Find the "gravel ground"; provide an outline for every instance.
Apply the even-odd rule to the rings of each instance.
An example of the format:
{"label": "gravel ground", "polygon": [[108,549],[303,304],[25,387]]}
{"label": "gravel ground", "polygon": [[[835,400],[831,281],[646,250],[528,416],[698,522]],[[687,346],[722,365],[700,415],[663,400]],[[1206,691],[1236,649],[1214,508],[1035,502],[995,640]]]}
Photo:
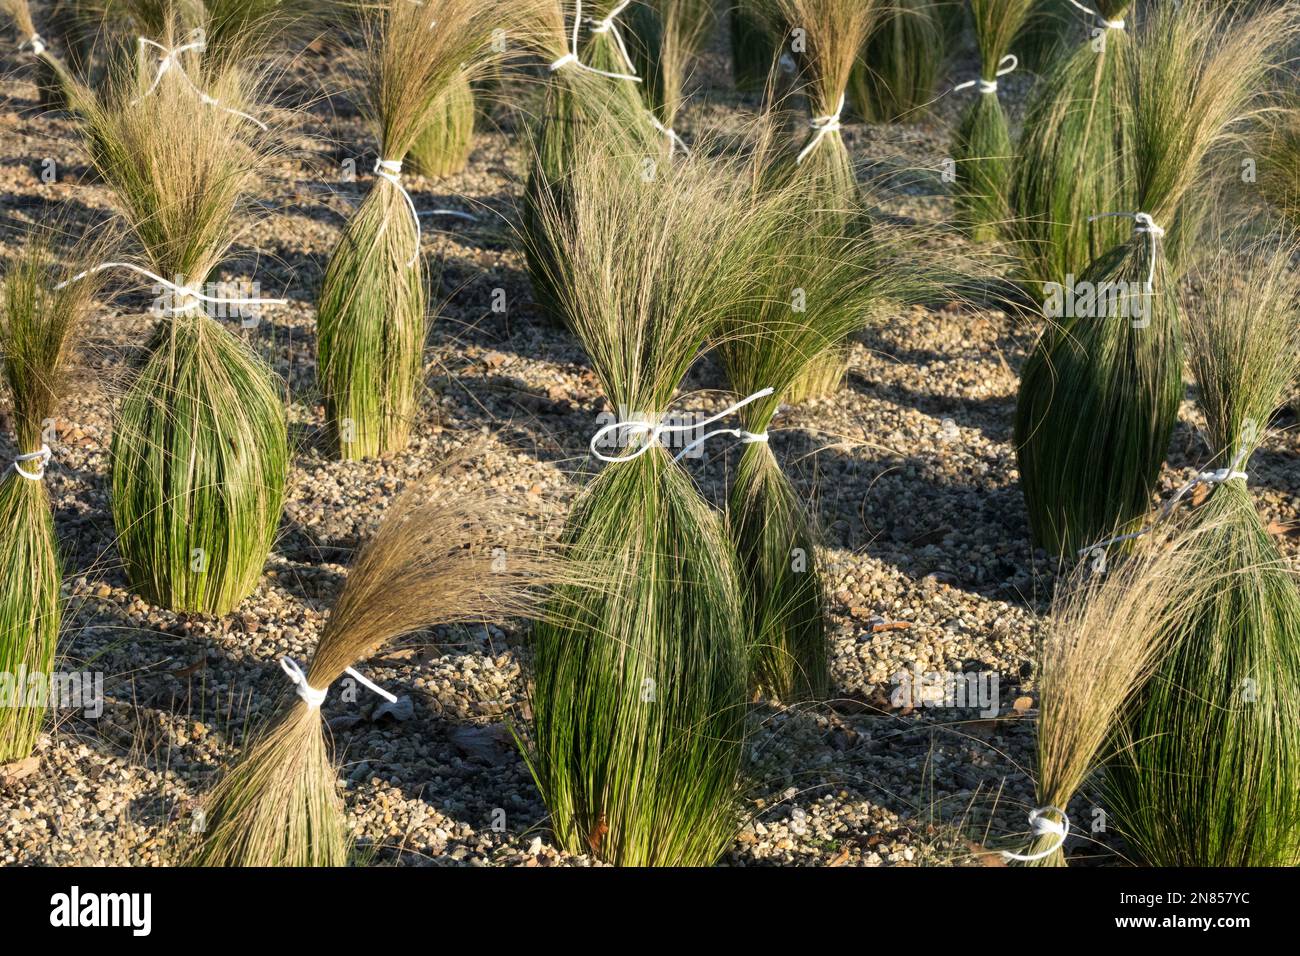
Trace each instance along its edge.
{"label": "gravel ground", "polygon": [[[115,399],[150,326],[142,295],[122,295],[96,314],[86,364],[62,407],[56,463],[47,476],[66,564],[63,668],[104,671],[106,706],[99,720],[61,713],[30,764],[0,769],[0,863],[161,865],[218,767],[237,753],[247,725],[274,713],[287,689],[277,657],[307,658],[355,548],[399,487],[471,440],[486,435],[489,449],[472,476],[557,513],[584,479],[586,441],[604,404],[578,344],[538,318],[512,228],[523,166],[514,122],[480,133],[468,170],[442,182],[409,179],[417,206],[477,210],[479,222],[426,219],[426,254],[441,265],[442,308],[431,333],[426,418],[407,453],[380,461],[339,464],[322,452],[323,413],[314,383],[314,292],[347,211],[369,185],[338,181],[344,158],[368,171],[375,149],[347,96],[292,86],[293,75],[329,90],[345,83],[333,56],[309,53],[284,82],[310,103],[264,196],[275,217],[250,234],[221,271],[226,278],[257,278],[266,293],[290,298],[247,334],[283,377],[296,451],[282,531],[258,590],[223,620],[177,615],[148,606],[126,588],[108,508],[108,445]],[[1035,331],[1003,313],[956,305],[897,313],[854,344],[849,382],[836,396],[783,411],[773,443],[802,493],[813,499],[827,537],[822,559],[832,594],[835,699],[815,707],[756,704],[743,804],[749,821],[724,861],[731,865],[999,864],[980,849],[1023,832],[1032,796],[1033,656],[1052,584],[1047,562],[1029,544],[1010,440],[1017,372]],[[406,698],[396,713],[332,700],[324,708],[342,758],[349,816],[366,860],[380,864],[591,865],[554,847],[543,806],[511,739],[510,721],[526,718],[527,628],[455,628],[412,636],[364,665],[369,676]],[[24,61],[9,53],[1,57],[0,257],[12,258],[24,225],[64,216],[83,224],[111,214],[112,198],[90,175],[68,120],[35,115],[36,94]],[[937,174],[961,100],[950,96],[915,123],[848,129],[850,149],[890,184],[882,203],[894,214],[944,221],[951,213]],[[998,675],[996,714],[978,709],[894,706],[891,676],[911,668]],[[1293,432],[1271,440],[1253,461],[1252,482],[1266,519],[1296,523],[1300,444]],[[736,106],[754,103],[729,91],[724,60],[716,50],[703,66],[686,131],[735,124]],[[1189,402],[1164,481],[1166,494],[1208,457]],[[719,501],[734,449],[691,465],[708,495]],[[1099,834],[1070,841],[1073,854],[1104,862],[1122,861],[1122,849]],[[706,360],[691,374],[688,389],[717,389],[717,372]],[[1091,820],[1095,794],[1085,792],[1070,810],[1077,822]],[[1009,103],[1020,103],[1028,80],[1017,75],[1002,82]],[[720,408],[716,393],[688,399],[699,410]],[[490,311],[496,288],[506,289],[507,312]],[[39,178],[46,157],[57,164],[57,182]],[[0,457],[13,453],[5,420]],[[1297,538],[1282,538],[1294,558]]]}

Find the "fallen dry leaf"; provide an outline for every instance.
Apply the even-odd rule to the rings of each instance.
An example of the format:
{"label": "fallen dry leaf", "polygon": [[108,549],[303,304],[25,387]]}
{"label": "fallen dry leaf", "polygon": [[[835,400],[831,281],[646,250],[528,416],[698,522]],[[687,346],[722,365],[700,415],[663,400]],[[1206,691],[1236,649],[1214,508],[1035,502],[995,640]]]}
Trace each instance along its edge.
{"label": "fallen dry leaf", "polygon": [[1022,715],[1028,712],[1033,706],[1033,698],[1028,695],[1017,697],[1013,704],[1013,708],[1016,713]]}
{"label": "fallen dry leaf", "polygon": [[9,786],[35,773],[40,765],[39,757],[32,756],[6,764],[0,766],[0,787]]}
{"label": "fallen dry leaf", "polygon": [[911,629],[912,622],[900,621],[894,622],[883,622],[872,625],[872,633],[877,633],[890,631]]}

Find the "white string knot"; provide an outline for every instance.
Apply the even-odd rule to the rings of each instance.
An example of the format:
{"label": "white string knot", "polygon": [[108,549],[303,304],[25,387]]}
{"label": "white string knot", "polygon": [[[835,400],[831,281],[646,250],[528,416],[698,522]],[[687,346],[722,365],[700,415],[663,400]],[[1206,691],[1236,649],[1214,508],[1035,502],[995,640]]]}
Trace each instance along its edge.
{"label": "white string knot", "polygon": [[191,310],[203,302],[216,304],[245,306],[252,305],[284,305],[288,300],[281,298],[238,297],[231,296],[210,295],[191,287],[174,283],[147,269],[131,263],[123,262],[106,262],[83,271],[55,285],[54,290],[61,290],[72,283],[106,270],[116,268],[128,270],[144,276],[173,292],[181,301],[180,305],[171,306],[163,310],[166,314],[175,314]]}
{"label": "white string knot", "polygon": [[410,260],[407,264],[408,268],[414,266],[419,257],[422,234],[419,215],[412,198],[401,182],[402,162],[397,160],[386,160],[382,158],[377,159],[373,170],[375,174],[388,181],[400,191],[406,202],[415,226],[416,236],[414,252]]}
{"label": "white string knot", "polygon": [[977,86],[981,94],[996,94],[998,87],[997,78],[1004,76],[1018,69],[1018,58],[1013,54],[1007,54],[999,60],[998,66],[993,79],[987,80],[980,78],[958,84],[952,88],[952,92],[957,92]]}
{"label": "white string knot", "polygon": [[[701,422],[685,425],[667,425],[661,420],[654,423],[634,420],[614,422],[599,429],[592,437],[589,444],[590,452],[599,460],[610,463],[631,461],[645,454],[660,443],[663,435],[690,432],[719,421],[758,399],[771,395],[774,390],[769,387],[756,392]],[[743,443],[766,443],[769,436],[765,433],[753,433],[740,429],[725,428],[710,431],[693,441],[675,456],[673,460],[680,460],[692,451],[713,437],[724,434],[738,438]],[[597,446],[610,433],[619,434],[627,443],[636,438],[644,439],[630,453],[612,456],[602,453]]]}
{"label": "white string knot", "polygon": [[1099,12],[1075,0],[1070,0],[1073,6],[1085,13],[1097,19],[1105,29],[1114,29],[1122,31],[1125,29],[1125,20],[1122,18],[1111,20],[1106,18]]}
{"label": "white string knot", "polygon": [[[319,709],[327,697],[328,688],[322,689],[314,688],[309,684],[305,673],[295,660],[287,656],[280,659],[282,669],[294,685],[296,693],[307,705],[309,709]],[[397,697],[367,679],[352,667],[347,667],[344,672],[373,692],[392,703],[396,703]]]}
{"label": "white string knot", "polygon": [[1118,217],[1134,219],[1133,235],[1137,236],[1146,235],[1150,240],[1149,269],[1144,291],[1149,295],[1153,293],[1159,240],[1165,236],[1165,230],[1154,222],[1150,214],[1143,212],[1110,212],[1090,216],[1087,222],[1092,223],[1099,219]]}
{"label": "white string knot", "polygon": [[25,46],[30,46],[33,56],[38,57],[42,56],[46,52],[47,47],[41,36],[37,33],[33,33],[24,44],[20,44],[19,51]]}
{"label": "white string knot", "polygon": [[268,125],[260,119],[240,110],[224,106],[218,100],[196,86],[182,67],[179,66],[179,54],[189,51],[203,52],[207,49],[201,30],[197,29],[191,32],[191,36],[198,34],[198,39],[184,45],[170,49],[154,41],[144,37],[137,37],[140,47],[151,46],[163,51],[154,80],[146,92],[132,101],[132,105],[138,104],[141,100],[155,91],[166,73],[175,65],[178,69],[178,73],[190,89],[200,100],[203,104],[216,107],[228,113],[253,123],[265,131],[269,129]]}
{"label": "white string knot", "polygon": [[[1045,850],[1034,854],[1019,854],[1006,851],[1002,851],[1003,858],[1023,862],[1032,862],[1050,855],[1062,847],[1069,834],[1069,821],[1065,811],[1051,805],[1033,809],[1028,816],[1034,837],[1055,836],[1059,838],[1052,846]],[[1047,817],[1050,812],[1058,813],[1060,820],[1054,820]]]}
{"label": "white string knot", "polygon": [[841,117],[846,101],[846,94],[842,93],[835,112],[822,116],[813,117],[810,121],[809,125],[815,132],[810,141],[799,154],[795,164],[801,164],[804,160],[822,141],[829,134],[840,131],[842,127]]}
{"label": "white string knot", "polygon": [[[581,70],[610,78],[640,83],[642,79],[633,73],[619,73],[600,70],[583,63],[578,54],[580,26],[584,19],[582,15],[582,0],[575,0],[575,11],[569,51],[549,65],[549,71],[554,72],[571,65]],[[621,37],[615,28],[615,35],[622,55],[631,69],[631,62],[623,45]],[[607,21],[610,21],[627,5],[627,1],[608,16]],[[613,26],[612,21],[607,29]],[[598,29],[592,32],[603,32]]]}
{"label": "white string knot", "polygon": [[632,0],[622,0],[603,20],[597,20],[588,19],[588,23],[592,24],[591,32],[595,34],[610,33],[613,38],[630,75],[634,75],[636,71],[616,22],[616,18],[629,6]]}
{"label": "white string knot", "polygon": [[[17,455],[11,464],[12,469],[23,478],[33,481],[39,481],[43,479],[46,468],[51,460],[52,453],[48,445],[43,443],[40,449],[35,452]],[[28,472],[22,466],[23,462],[37,462],[36,471]]]}

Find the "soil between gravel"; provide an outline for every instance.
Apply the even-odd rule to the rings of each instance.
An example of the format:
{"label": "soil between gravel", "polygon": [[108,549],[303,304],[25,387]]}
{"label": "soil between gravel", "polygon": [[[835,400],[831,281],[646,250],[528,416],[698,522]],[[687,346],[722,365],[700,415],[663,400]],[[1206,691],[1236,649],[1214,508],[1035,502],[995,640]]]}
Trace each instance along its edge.
{"label": "soil between gravel", "polygon": [[[479,222],[425,218],[425,256],[442,267],[429,345],[426,414],[408,453],[362,464],[329,461],[322,442],[323,414],[314,379],[314,294],[346,213],[368,188],[374,147],[335,57],[306,53],[281,83],[308,102],[290,141],[295,151],[265,184],[272,217],[242,242],[220,277],[257,280],[265,293],[289,298],[245,334],[284,379],[295,453],[282,529],[259,589],[226,619],[189,618],[150,607],[126,588],[108,506],[108,446],[115,398],[148,336],[147,294],[120,294],[95,314],[84,366],[61,409],[55,463],[47,475],[67,571],[62,669],[103,671],[107,706],[99,720],[64,711],[41,744],[37,772],[0,785],[0,864],[163,865],[218,767],[237,753],[247,726],[274,713],[288,690],[276,658],[307,659],[353,552],[397,490],[468,442],[486,436],[489,450],[473,471],[446,480],[484,482],[557,515],[588,473],[585,444],[604,405],[577,341],[538,317],[513,232],[523,169],[518,121],[498,110],[495,129],[481,124],[468,170],[442,181],[407,179],[417,206],[475,211]],[[783,411],[772,444],[822,522],[833,629],[835,699],[813,707],[756,702],[741,807],[749,821],[722,862],[733,865],[998,864],[981,846],[1008,846],[1033,802],[1033,652],[1053,586],[1049,564],[1030,545],[1010,440],[1018,371],[1036,330],[1005,313],[955,304],[894,314],[854,344],[850,378],[837,396]],[[511,722],[526,725],[527,627],[507,624],[415,634],[363,665],[369,677],[410,700],[406,720],[375,713],[375,698],[324,705],[343,764],[349,818],[367,863],[426,865],[592,865],[553,847],[542,802],[511,739]],[[77,229],[113,214],[111,194],[90,175],[69,119],[39,114],[28,61],[6,52],[0,79],[0,258],[11,260],[27,226],[60,220]],[[962,99],[948,96],[912,123],[846,129],[853,156],[887,184],[881,203],[895,215],[950,222],[952,211],[938,174]],[[968,709],[891,706],[893,674],[910,669],[997,674],[998,717]],[[1252,461],[1252,485],[1265,520],[1296,522],[1300,443],[1293,429],[1274,435]],[[683,132],[735,127],[737,111],[757,104],[731,90],[721,41],[700,67]],[[1187,401],[1162,485],[1166,495],[1209,457]],[[681,407],[707,411],[722,407],[717,370],[705,359],[689,379]],[[690,465],[705,493],[719,502],[735,452],[719,449]],[[1125,858],[1107,833],[1071,839],[1072,859],[1114,863]],[[1069,809],[1088,828],[1098,802],[1088,790]],[[1019,74],[1001,83],[1014,111],[1029,83]],[[340,181],[346,158],[363,172],[355,183]],[[0,456],[14,452],[4,409]],[[505,289],[507,311],[491,311],[492,290]],[[45,159],[54,160],[58,181],[41,181]],[[969,55],[952,74],[971,73]],[[1295,536],[1281,539],[1293,560]]]}

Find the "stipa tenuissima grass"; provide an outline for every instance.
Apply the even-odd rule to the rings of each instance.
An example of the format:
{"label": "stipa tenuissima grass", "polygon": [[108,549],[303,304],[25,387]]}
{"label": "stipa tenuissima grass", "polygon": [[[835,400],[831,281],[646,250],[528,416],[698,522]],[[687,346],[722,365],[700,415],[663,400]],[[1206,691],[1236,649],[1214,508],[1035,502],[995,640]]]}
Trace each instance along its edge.
{"label": "stipa tenuissima grass", "polygon": [[965,225],[977,241],[990,241],[998,238],[1009,217],[1009,193],[1013,156],[1010,128],[998,94],[997,79],[1016,65],[1015,55],[1007,52],[1034,0],[971,0],[970,7],[980,54],[980,78],[972,83],[958,85],[973,87],[974,97],[954,134],[952,151],[958,168],[954,192]]}
{"label": "stipa tenuissima grass", "polygon": [[1065,866],[1064,843],[1071,833],[1082,832],[1068,822],[1068,805],[1090,776],[1113,754],[1119,726],[1145,679],[1155,670],[1166,650],[1177,642],[1188,613],[1215,582],[1197,575],[1196,549],[1207,541],[1202,534],[1180,535],[1165,526],[1159,534],[1144,539],[1140,552],[1099,574],[1100,565],[1085,561],[1070,580],[1062,583],[1038,651],[1037,684],[1039,711],[1036,751],[1036,806],[1030,815],[1031,839],[1017,851],[1003,851],[1010,860],[1033,866]]}
{"label": "stipa tenuissima grass", "polygon": [[1269,419],[1294,386],[1300,363],[1300,281],[1295,272],[1300,246],[1292,237],[1242,249],[1233,241],[1196,271],[1198,281],[1187,305],[1190,358],[1216,469],[1204,476],[1214,483],[1208,502],[1193,514],[1199,532],[1190,575],[1215,581],[1190,607],[1182,606],[1186,633],[1151,678],[1126,725],[1128,744],[1107,775],[1115,817],[1127,840],[1146,863],[1158,866],[1294,866],[1300,863],[1300,706],[1293,691],[1300,681],[1300,592],[1296,573],[1264,527],[1248,486],[1250,457],[1266,436]]}
{"label": "stipa tenuissima grass", "polygon": [[547,233],[565,264],[553,280],[608,400],[621,420],[601,431],[623,441],[594,448],[610,460],[582,492],[569,517],[564,538],[573,557],[606,570],[602,591],[558,588],[549,616],[535,630],[529,759],[560,845],[619,865],[708,865],[734,840],[748,679],[747,635],[734,551],[722,522],[665,445],[668,435],[655,432],[703,343],[719,334],[727,313],[746,292],[756,244],[748,192],[712,170],[696,150],[645,182],[608,148],[612,132],[595,123],[576,139],[565,207],[541,205]]}
{"label": "stipa tenuissima grass", "polygon": [[28,0],[0,0],[0,16],[12,23],[20,49],[36,60],[36,82],[41,94],[42,104],[47,107],[77,109],[88,93],[73,73],[49,47],[49,38],[38,33]]}
{"label": "stipa tenuissima grass", "polygon": [[869,122],[891,122],[904,118],[910,121],[919,121],[922,110],[934,94],[936,81],[945,58],[946,33],[940,12],[949,5],[931,0],[889,0],[883,6],[878,24],[862,47],[849,84],[849,101],[855,112]]}
{"label": "stipa tenuissima grass", "polygon": [[1233,140],[1244,119],[1249,116],[1297,23],[1294,9],[1282,8],[1246,17],[1204,2],[1152,9],[1131,41],[1133,55],[1126,59],[1122,107],[1129,113],[1134,203],[1129,209],[1093,211],[1129,223],[1130,236],[1100,257],[1079,277],[1079,290],[1096,289],[1095,299],[1073,297],[1073,284],[1061,285],[1047,303],[1051,322],[1023,368],[1014,437],[1023,488],[1035,540],[1055,554],[1068,554],[1147,513],[1183,395],[1181,328],[1176,291],[1177,265],[1164,255],[1163,224],[1196,219],[1208,178],[1203,175],[1216,148]]}
{"label": "stipa tenuissima grass", "polygon": [[55,657],[61,617],[60,598],[61,571],[50,500],[43,478],[52,456],[54,416],[74,349],[77,331],[90,309],[98,289],[96,281],[54,287],[71,273],[54,268],[55,259],[47,236],[28,236],[25,249],[9,268],[0,286],[0,360],[11,397],[17,456],[0,477],[0,671],[9,698],[0,703],[0,764],[28,757],[39,735],[48,698],[43,692],[30,697],[31,686],[45,690]]}
{"label": "stipa tenuissima grass", "polygon": [[[410,632],[452,623],[533,615],[539,610],[550,561],[539,537],[536,545],[519,546],[520,527],[526,517],[513,505],[478,488],[465,488],[464,477],[447,469],[411,486],[388,508],[377,531],[357,557],[324,628],[314,655],[304,672],[286,658],[280,664],[293,681],[296,694],[269,725],[254,730],[239,760],[224,774],[203,804],[202,833],[186,852],[187,863],[200,866],[338,866],[347,864],[351,848],[335,760],[330,751],[320,708],[331,686],[392,640]],[[502,549],[500,535],[507,527],[514,545]]]}
{"label": "stipa tenuissima grass", "polygon": [[[546,234],[552,219],[540,211],[544,208],[562,213],[568,204],[569,178],[574,172],[576,140],[598,123],[611,138],[607,148],[625,163],[629,175],[654,178],[668,141],[655,127],[653,115],[647,110],[639,88],[643,79],[630,73],[616,38],[617,18],[611,28],[592,35],[592,25],[583,21],[584,11],[597,22],[620,12],[621,3],[605,0],[592,7],[592,0],[564,3],[559,0],[539,0],[534,9],[536,20],[534,42],[550,66],[541,115],[536,118],[531,136],[532,151],[521,216],[533,294],[544,314],[558,325],[572,323],[554,285],[566,266]],[[613,123],[603,123],[607,115],[616,118]]]}
{"label": "stipa tenuissima grass", "polygon": [[[120,551],[131,583],[153,603],[171,609],[219,614],[227,612],[255,588],[279,521],[287,471],[287,425],[275,376],[262,360],[205,310],[208,299],[242,308],[261,300],[209,288],[210,277],[249,222],[248,193],[274,153],[272,142],[248,116],[255,111],[249,80],[234,68],[205,69],[196,50],[182,60],[187,77],[170,70],[147,96],[143,76],[98,98],[84,113],[84,134],[94,167],[111,187],[146,265],[109,263],[98,268],[132,269],[163,281],[160,319],[145,357],[118,410],[111,445],[112,507]],[[200,100],[195,84],[214,102]]]}
{"label": "stipa tenuissima grass", "polygon": [[646,102],[665,131],[665,150],[670,153],[683,145],[674,128],[684,102],[684,86],[690,67],[710,38],[716,15],[714,4],[709,0],[636,0],[623,15],[628,22],[633,61],[643,79],[642,90]]}
{"label": "stipa tenuissima grass", "polygon": [[366,42],[366,91],[379,136],[375,184],[351,218],[330,257],[318,299],[318,378],[325,401],[327,424],[336,455],[344,459],[360,459],[401,450],[406,446],[418,411],[426,334],[427,293],[421,256],[419,216],[400,178],[406,156],[441,108],[444,97],[455,84],[468,77],[495,55],[490,40],[493,30],[504,28],[509,5],[477,0],[440,0],[416,5],[407,0],[386,0],[372,16]]}
{"label": "stipa tenuissima grass", "polygon": [[1030,101],[1017,147],[1011,189],[1011,204],[1025,279],[1031,283],[1064,282],[1128,236],[1124,223],[1107,219],[1090,225],[1087,218],[1100,211],[1136,209],[1136,160],[1132,152],[1131,116],[1124,90],[1128,77],[1126,67],[1132,55],[1131,25],[1125,18],[1132,0],[1099,0],[1094,5],[1102,22],[1090,25],[1092,35],[1071,54],[1057,62],[1036,89]]}

